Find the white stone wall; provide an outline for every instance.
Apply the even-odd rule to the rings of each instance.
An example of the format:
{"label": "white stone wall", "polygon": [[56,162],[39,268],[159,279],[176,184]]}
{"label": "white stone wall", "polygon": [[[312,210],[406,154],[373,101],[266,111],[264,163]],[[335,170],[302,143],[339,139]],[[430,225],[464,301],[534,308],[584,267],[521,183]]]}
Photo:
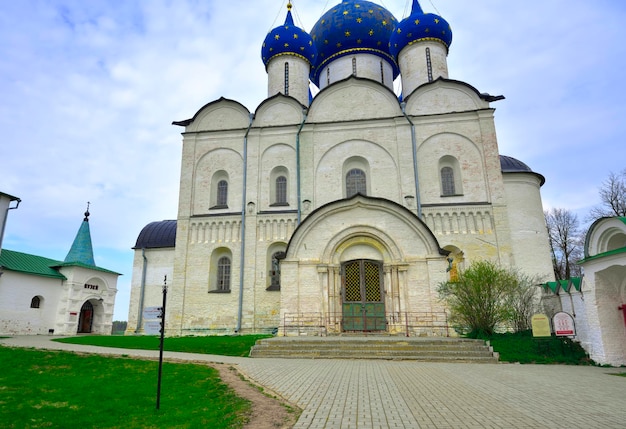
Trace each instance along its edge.
{"label": "white stone wall", "polygon": [[[55,334],[74,335],[77,331],[81,307],[86,301],[90,302],[94,309],[94,313],[91,333],[106,335],[111,335],[113,313],[117,288],[117,274],[73,266],[61,267],[60,271],[67,279],[63,284],[63,291],[60,297],[57,313]],[[97,286],[97,289],[92,289],[90,285]]]}
{"label": "white stone wall", "polygon": [[[155,249],[135,249],[134,256],[128,319],[126,334],[143,334],[144,319],[140,306],[142,299],[142,287],[143,289],[143,308],[147,307],[162,306],[164,280],[167,275],[168,301],[166,305],[166,313],[177,312],[181,310],[176,308],[175,301],[171,297],[176,295],[169,292],[178,289],[173,277],[174,257],[174,248],[159,248]],[[146,267],[146,275],[145,280],[143,277],[144,263]]]}
{"label": "white stone wall", "polygon": [[[0,278],[0,335],[39,335],[48,334],[50,329],[56,329],[57,309],[63,287],[63,280],[30,275],[6,270]],[[41,297],[40,309],[30,308],[32,298],[36,296]]]}
{"label": "white stone wall", "polygon": [[[330,312],[340,309],[338,262],[325,255],[336,237],[327,234],[353,228],[355,234],[370,237],[393,236],[400,253],[392,259],[385,259],[389,308],[443,310],[436,297],[436,285],[447,278],[445,258],[431,248],[426,252],[403,228],[404,205],[416,216],[417,211],[410,126],[393,91],[375,82],[351,78],[320,91],[304,118],[301,105],[295,100],[279,95],[261,103],[250,128],[248,109],[228,99],[210,103],[197,113],[184,133],[176,248],[163,259],[163,268],[173,261],[173,281],[168,300],[168,332],[174,335],[208,333],[233,333],[240,320],[242,333],[276,328],[283,314],[293,311]],[[508,265],[518,263],[534,264],[539,256],[532,255],[545,236],[536,237],[532,244],[521,246],[526,237],[517,233],[525,219],[515,211],[521,207],[535,216],[540,203],[536,183],[523,183],[524,197],[515,208],[507,208],[511,196],[502,177],[492,109],[469,85],[441,80],[415,91],[408,100],[406,110],[415,126],[422,218],[442,246],[459,249],[467,261],[490,258]],[[308,215],[345,197],[345,172],[352,167],[362,168],[367,174],[367,195],[399,204],[389,209],[390,216],[374,217],[368,209],[354,207],[341,216],[319,221],[305,251],[301,249],[297,257],[282,261],[282,291],[267,291],[268,248],[289,243],[297,226],[298,195],[296,155],[300,153],[300,196],[303,223],[311,222]],[[215,293],[210,290],[210,260],[216,251],[224,251],[232,257],[230,293]],[[440,159],[453,156],[458,162],[459,192],[453,196],[441,196]],[[216,172],[225,173],[229,183],[228,208],[211,209],[211,201]],[[288,206],[272,206],[272,191],[277,170],[288,178]],[[243,198],[244,137],[247,131],[247,184]],[[132,292],[129,330],[136,322],[136,291]],[[245,225],[245,263],[241,268],[242,230]],[[142,262],[135,256],[133,290]],[[360,257],[354,246],[350,257]]]}
{"label": "white stone wall", "polygon": [[430,80],[435,80],[440,77],[444,78],[448,78],[447,58],[447,48],[441,43],[434,41],[425,41],[405,47],[398,55],[398,61],[401,72],[402,92],[405,98],[409,96],[416,88],[425,83],[429,82],[426,48],[430,50],[431,73]]}
{"label": "white stone wall", "polygon": [[268,82],[268,98],[280,93],[285,94],[285,64],[288,64],[288,95],[294,98],[304,106],[308,106],[309,102],[309,81],[310,63],[302,58],[291,55],[281,55],[272,59],[267,66]]}
{"label": "white stone wall", "polygon": [[619,306],[626,302],[626,265],[616,265],[620,258],[610,257],[594,265],[593,271],[586,267],[583,283],[583,290],[588,323],[588,330],[589,334],[583,344],[592,359],[599,364],[626,365],[626,328],[622,311],[618,310]]}
{"label": "white stone wall", "polygon": [[504,177],[508,217],[511,227],[511,237],[512,261],[515,267],[527,275],[536,277],[539,283],[554,281],[549,244],[548,233],[540,193],[540,178],[531,173],[506,173]]}
{"label": "white stone wall", "polygon": [[362,54],[349,55],[337,58],[323,68],[319,75],[319,89],[321,90],[334,83],[352,76],[369,79],[378,82],[382,84],[393,91],[393,68],[389,62],[376,55],[360,53]]}

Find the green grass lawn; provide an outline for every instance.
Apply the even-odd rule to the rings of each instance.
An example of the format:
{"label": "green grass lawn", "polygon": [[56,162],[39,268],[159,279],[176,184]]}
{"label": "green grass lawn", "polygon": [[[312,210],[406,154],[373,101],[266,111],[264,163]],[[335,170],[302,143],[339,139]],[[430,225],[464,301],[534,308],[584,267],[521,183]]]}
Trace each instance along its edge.
{"label": "green grass lawn", "polygon": [[250,403],[236,396],[234,392],[219,379],[217,370],[204,365],[163,363],[160,410],[156,410],[156,393],[158,362],[77,354],[65,352],[0,347],[0,428],[187,428],[242,428],[251,407]]}
{"label": "green grass lawn", "polygon": [[[231,356],[248,356],[251,348],[258,339],[271,337],[271,335],[244,335],[240,336],[230,336],[166,337],[164,341],[164,350],[170,351]],[[159,350],[160,337],[156,336],[93,336],[89,335],[58,339],[54,341],[76,344],[92,345],[108,347],[135,349]]]}
{"label": "green grass lawn", "polygon": [[532,331],[523,331],[525,332],[512,333],[495,334],[488,339],[495,351],[500,353],[500,361],[505,362],[511,362],[545,364],[560,364],[589,365],[594,364],[580,344],[572,341],[568,338],[555,336],[539,339],[532,337]]}

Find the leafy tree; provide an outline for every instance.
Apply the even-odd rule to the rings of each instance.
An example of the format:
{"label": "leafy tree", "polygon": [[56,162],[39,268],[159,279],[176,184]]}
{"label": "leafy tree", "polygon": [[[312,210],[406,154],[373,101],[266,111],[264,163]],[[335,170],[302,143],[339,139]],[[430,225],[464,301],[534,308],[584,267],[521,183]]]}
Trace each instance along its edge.
{"label": "leafy tree", "polygon": [[512,295],[519,285],[519,279],[516,273],[509,269],[501,268],[491,261],[477,261],[472,263],[470,267],[458,273],[458,278],[454,281],[450,281],[440,284],[438,290],[440,296],[447,304],[451,312],[451,321],[470,330],[470,336],[489,336],[493,334],[496,326],[510,322],[511,316],[513,312],[511,306]]}
{"label": "leafy tree", "polygon": [[112,324],[112,333],[123,332],[126,330],[127,326],[127,321],[113,321]]}
{"label": "leafy tree", "polygon": [[584,240],[583,235],[580,229],[579,222],[576,214],[569,210],[557,208],[552,209],[544,212],[549,235],[549,241],[552,251],[554,272],[557,279],[568,279],[574,276],[580,276],[581,268],[575,263],[583,258],[583,246]]}
{"label": "leafy tree", "polygon": [[622,172],[618,174],[611,172],[607,178],[599,189],[599,193],[601,202],[600,206],[592,208],[588,216],[588,220],[595,220],[604,217],[611,217],[615,216],[626,217],[626,167]]}

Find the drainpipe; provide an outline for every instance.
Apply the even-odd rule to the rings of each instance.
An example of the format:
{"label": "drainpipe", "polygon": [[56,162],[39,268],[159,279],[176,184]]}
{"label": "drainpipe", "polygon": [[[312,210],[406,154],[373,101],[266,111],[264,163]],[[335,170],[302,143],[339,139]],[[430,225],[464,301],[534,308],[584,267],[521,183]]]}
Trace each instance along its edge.
{"label": "drainpipe", "polygon": [[401,104],[402,112],[404,116],[410,124],[411,130],[412,153],[413,157],[414,178],[415,184],[415,189],[417,208],[417,212],[418,218],[422,219],[421,202],[419,188],[418,170],[417,163],[417,147],[415,133],[415,128],[414,124],[406,113],[405,109],[407,104],[403,101]]}
{"label": "drainpipe", "polygon": [[137,323],[136,327],[135,334],[138,334],[141,328],[143,321],[143,311],[145,295],[145,287],[147,271],[147,266],[148,262],[145,253],[145,248],[142,248],[142,259],[143,257],[142,275],[140,289],[140,298],[139,302]]}
{"label": "drainpipe", "polygon": [[22,200],[18,198],[14,200],[12,200],[17,202],[15,206],[11,207],[10,206],[6,208],[6,210],[2,225],[0,231],[0,252],[1,250],[3,241],[4,233],[8,216],[8,214],[9,210],[16,209],[18,208],[21,201]]}
{"label": "drainpipe", "polygon": [[297,164],[296,168],[297,188],[297,225],[299,225],[301,221],[301,188],[300,165],[300,135],[304,125],[307,118],[307,109],[304,107],[302,111],[303,115],[302,120],[296,135],[296,158]]}
{"label": "drainpipe", "polygon": [[249,125],[244,136],[243,147],[243,185],[242,196],[241,219],[241,232],[240,265],[240,273],[238,311],[237,325],[235,330],[236,334],[240,332],[242,323],[243,299],[244,277],[245,242],[246,207],[247,171],[247,155],[248,137],[254,118],[254,114],[251,113],[249,117]]}

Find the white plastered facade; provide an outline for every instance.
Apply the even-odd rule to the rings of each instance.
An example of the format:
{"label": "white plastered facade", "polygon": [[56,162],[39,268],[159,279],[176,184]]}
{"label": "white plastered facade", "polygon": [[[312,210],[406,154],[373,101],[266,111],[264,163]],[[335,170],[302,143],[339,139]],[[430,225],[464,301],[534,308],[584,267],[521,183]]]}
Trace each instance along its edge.
{"label": "white plastered facade", "polygon": [[[59,267],[59,273],[66,278],[53,278],[17,271],[5,270],[0,279],[0,334],[7,335],[74,335],[78,332],[106,335],[111,334],[117,280],[118,274],[76,266]],[[37,305],[33,306],[33,298],[36,298]]]}

